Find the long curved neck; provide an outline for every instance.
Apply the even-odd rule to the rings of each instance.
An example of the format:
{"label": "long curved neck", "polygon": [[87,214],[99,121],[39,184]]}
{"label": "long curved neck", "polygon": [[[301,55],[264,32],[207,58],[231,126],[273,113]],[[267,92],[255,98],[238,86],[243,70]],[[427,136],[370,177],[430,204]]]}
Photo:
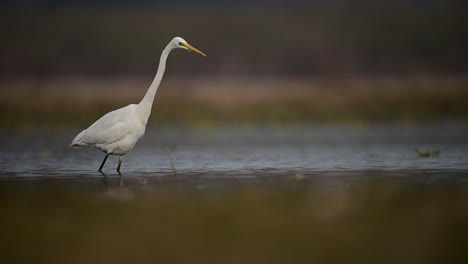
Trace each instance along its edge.
{"label": "long curved neck", "polygon": [[146,123],[150,115],[155,96],[157,91],[159,87],[165,71],[166,63],[168,56],[171,51],[171,49],[169,44],[163,51],[161,55],[157,72],[155,77],[144,97],[138,105],[139,110],[142,118]]}

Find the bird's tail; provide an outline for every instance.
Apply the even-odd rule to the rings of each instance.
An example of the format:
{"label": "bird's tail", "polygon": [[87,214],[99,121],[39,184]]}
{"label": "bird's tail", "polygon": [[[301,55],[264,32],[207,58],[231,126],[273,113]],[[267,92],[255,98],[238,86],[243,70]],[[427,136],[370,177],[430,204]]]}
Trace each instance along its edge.
{"label": "bird's tail", "polygon": [[73,143],[73,142],[68,146],[71,148],[77,148],[82,146],[78,143]]}
{"label": "bird's tail", "polygon": [[84,134],[86,130],[83,130],[82,132],[77,135],[69,146],[71,148],[76,148],[78,147],[85,146],[85,144],[83,144],[82,140],[83,134]]}

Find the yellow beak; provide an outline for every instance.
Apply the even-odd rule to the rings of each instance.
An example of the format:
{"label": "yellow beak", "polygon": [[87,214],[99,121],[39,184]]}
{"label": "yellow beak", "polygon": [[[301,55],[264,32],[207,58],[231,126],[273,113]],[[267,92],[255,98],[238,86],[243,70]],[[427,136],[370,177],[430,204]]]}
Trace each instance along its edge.
{"label": "yellow beak", "polygon": [[206,57],[206,55],[202,52],[194,47],[187,43],[179,43],[185,47],[189,50],[193,52],[203,56]]}

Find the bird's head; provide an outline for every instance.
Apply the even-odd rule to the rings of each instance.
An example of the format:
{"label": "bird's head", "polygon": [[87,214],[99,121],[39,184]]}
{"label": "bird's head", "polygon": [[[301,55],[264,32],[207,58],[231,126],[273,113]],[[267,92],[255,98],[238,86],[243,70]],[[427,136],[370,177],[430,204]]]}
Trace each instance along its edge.
{"label": "bird's head", "polygon": [[206,55],[202,52],[189,44],[182,38],[180,37],[175,37],[171,42],[172,45],[174,49],[177,48],[179,48],[191,51],[195,53],[203,56],[206,57]]}

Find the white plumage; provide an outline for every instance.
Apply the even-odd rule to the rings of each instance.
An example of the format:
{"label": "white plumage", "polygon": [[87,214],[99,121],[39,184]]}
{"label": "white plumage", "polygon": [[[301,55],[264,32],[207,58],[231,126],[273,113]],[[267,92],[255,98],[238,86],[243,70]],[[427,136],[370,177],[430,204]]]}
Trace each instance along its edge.
{"label": "white plumage", "polygon": [[94,123],[87,129],[81,132],[72,142],[72,147],[79,146],[94,147],[108,154],[123,155],[130,151],[136,143],[144,134],[146,126],[146,121],[139,119],[142,117],[138,112],[138,105],[133,104],[108,113]]}
{"label": "white plumage", "polygon": [[106,155],[98,171],[101,172],[104,165],[109,155],[119,155],[119,161],[117,171],[119,172],[124,155],[133,149],[138,140],[144,135],[147,123],[150,115],[153,102],[158,88],[165,71],[165,67],[168,55],[174,49],[179,48],[186,49],[201,55],[206,56],[204,53],[193,47],[180,37],[173,38],[163,51],[161,55],[158,70],[156,75],[145,96],[139,104],[131,104],[127,106],[108,113],[95,122],[88,128],[77,135],[70,145],[70,147],[93,147],[103,151]]}

